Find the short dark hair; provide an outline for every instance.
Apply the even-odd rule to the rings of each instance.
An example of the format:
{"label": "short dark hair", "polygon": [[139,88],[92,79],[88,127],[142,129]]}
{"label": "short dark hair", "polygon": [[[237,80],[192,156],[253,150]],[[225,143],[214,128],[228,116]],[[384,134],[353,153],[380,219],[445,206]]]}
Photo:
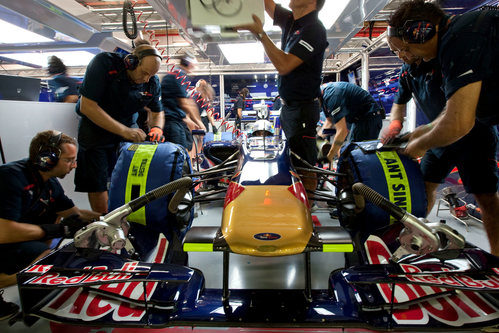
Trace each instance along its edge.
{"label": "short dark hair", "polygon": [[50,75],[57,74],[62,74],[66,73],[67,68],[64,64],[61,59],[54,55],[49,57],[48,62],[48,72]]}
{"label": "short dark hair", "polygon": [[389,20],[388,25],[394,27],[403,27],[406,22],[412,20],[425,20],[430,22],[434,24],[439,24],[441,20],[445,15],[442,9],[437,5],[433,3],[427,2],[423,0],[410,0],[401,4],[397,10],[393,13]]}
{"label": "short dark hair", "polygon": [[245,97],[249,95],[249,89],[245,87],[246,88],[242,88],[239,93],[245,98]]}
{"label": "short dark hair", "polygon": [[325,0],[316,0],[316,10],[319,11],[322,9],[325,3]]}
{"label": "short dark hair", "polygon": [[60,134],[61,134],[61,137],[57,144],[56,148],[60,150],[62,144],[68,143],[76,146],[77,144],[75,139],[65,134],[55,130],[46,130],[36,134],[31,141],[29,148],[29,162],[35,163],[40,152],[41,148],[50,146],[51,138]]}

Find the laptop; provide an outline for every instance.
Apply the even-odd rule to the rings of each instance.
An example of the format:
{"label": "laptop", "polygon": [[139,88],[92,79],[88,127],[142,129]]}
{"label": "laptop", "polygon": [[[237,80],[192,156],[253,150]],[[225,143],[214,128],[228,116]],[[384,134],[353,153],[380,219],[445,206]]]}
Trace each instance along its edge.
{"label": "laptop", "polygon": [[41,80],[38,78],[24,77],[5,75],[0,75],[0,100],[10,100],[33,101],[39,101],[40,89],[41,88],[40,84]]}

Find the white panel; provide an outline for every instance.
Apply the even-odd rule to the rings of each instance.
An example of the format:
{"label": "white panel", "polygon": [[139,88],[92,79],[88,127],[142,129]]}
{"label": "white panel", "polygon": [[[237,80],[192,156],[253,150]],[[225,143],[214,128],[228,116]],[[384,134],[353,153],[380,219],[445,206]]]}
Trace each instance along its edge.
{"label": "white panel", "polygon": [[206,1],[190,0],[190,16],[192,24],[195,26],[214,25],[219,26],[233,26],[251,23],[253,23],[252,14],[256,14],[263,23],[265,21],[263,0],[239,0],[217,1]]}
{"label": "white panel", "polygon": [[[5,155],[6,161],[9,162],[28,157],[29,147],[31,140],[35,134],[41,131],[52,129],[59,130],[72,137],[77,137],[78,117],[74,111],[75,107],[75,103],[59,103],[15,101],[0,100],[0,136]],[[86,193],[74,193],[74,171],[60,181],[66,193],[75,203],[80,208],[89,209],[89,206]]]}

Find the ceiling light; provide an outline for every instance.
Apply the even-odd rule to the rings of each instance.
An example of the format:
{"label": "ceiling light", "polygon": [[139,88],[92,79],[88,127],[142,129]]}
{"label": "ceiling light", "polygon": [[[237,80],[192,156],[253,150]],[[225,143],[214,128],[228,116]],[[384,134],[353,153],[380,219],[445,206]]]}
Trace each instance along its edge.
{"label": "ceiling light", "polygon": [[8,44],[15,43],[34,43],[53,42],[53,40],[36,33],[30,31],[10,23],[2,20],[0,20],[0,31],[3,31],[5,33],[0,34],[0,43],[4,43]]}
{"label": "ceiling light", "polygon": [[48,67],[48,58],[53,55],[59,57],[66,66],[87,66],[90,60],[96,55],[92,53],[87,51],[67,51],[63,52],[61,51],[53,52],[47,51],[49,52],[39,52],[17,53],[8,53],[2,54],[2,58],[3,57],[16,60],[27,63],[44,67]]}
{"label": "ceiling light", "polygon": [[[323,7],[319,13],[319,18],[324,25],[326,29],[330,29],[336,21],[346,7],[350,0],[330,0],[325,2]],[[288,5],[290,0],[275,0],[275,3],[279,3],[283,7],[289,9]],[[273,23],[270,18],[270,28]]]}
{"label": "ceiling light", "polygon": [[227,60],[231,64],[254,63],[264,63],[264,51],[263,46],[259,43],[237,43],[233,44],[220,44],[218,45]]}

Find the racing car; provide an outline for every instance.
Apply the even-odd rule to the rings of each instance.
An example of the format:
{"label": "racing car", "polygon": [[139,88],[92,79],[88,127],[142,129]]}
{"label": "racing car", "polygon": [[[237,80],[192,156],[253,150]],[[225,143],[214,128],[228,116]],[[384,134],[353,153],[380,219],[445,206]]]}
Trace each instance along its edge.
{"label": "racing car", "polygon": [[[354,327],[378,330],[406,330],[467,329],[489,327],[499,325],[499,306],[497,296],[499,288],[499,260],[482,249],[467,243],[462,236],[444,223],[426,221],[415,206],[426,206],[423,199],[411,189],[422,183],[421,176],[415,172],[414,162],[392,151],[378,151],[375,142],[353,144],[344,149],[337,173],[307,165],[307,170],[335,179],[337,207],[340,211],[340,226],[318,227],[313,225],[308,197],[298,173],[300,169],[291,162],[292,153],[281,138],[270,136],[245,138],[239,145],[239,150],[214,167],[195,173],[189,168],[180,168],[181,172],[164,184],[151,190],[145,186],[131,185],[124,203],[96,222],[79,231],[74,240],[19,273],[18,284],[22,305],[22,318],[28,324],[38,317],[67,325],[98,327],[133,327],[134,330],[178,326],[255,326],[323,328]],[[266,290],[246,289],[228,290],[229,254],[267,257],[272,256],[303,255],[305,259],[305,289]],[[185,251],[223,251],[223,288],[206,288],[203,272],[175,259],[172,253],[180,251],[177,238]],[[314,252],[356,252],[361,258],[356,265],[331,270],[327,289],[312,289],[310,282],[310,254]],[[191,227],[192,202],[203,202],[223,199],[222,218],[215,227]],[[232,172],[228,188],[193,194],[195,185],[227,171]],[[141,154],[137,166],[130,166],[128,174],[146,174],[146,165],[155,163]],[[160,213],[137,212],[161,201],[159,210],[169,212],[159,221],[147,219]],[[330,199],[334,195],[311,194],[314,200]],[[128,146],[127,152],[136,154],[141,148]],[[180,161],[182,153],[172,160]],[[177,216],[187,217],[181,223]],[[333,267],[335,263],[322,262]]]}

